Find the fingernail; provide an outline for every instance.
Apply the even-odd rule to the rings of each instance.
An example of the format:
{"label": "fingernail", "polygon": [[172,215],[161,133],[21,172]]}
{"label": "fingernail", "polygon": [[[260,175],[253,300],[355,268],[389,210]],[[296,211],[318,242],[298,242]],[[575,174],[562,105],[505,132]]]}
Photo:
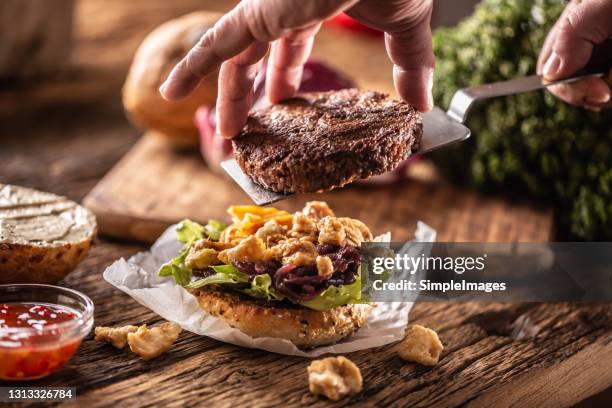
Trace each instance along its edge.
{"label": "fingernail", "polygon": [[552,52],[545,64],[543,68],[543,73],[545,77],[554,77],[559,70],[561,64],[561,60],[558,54]]}
{"label": "fingernail", "polygon": [[434,105],[433,95],[432,91],[433,87],[433,71],[432,69],[428,76],[427,83],[428,91],[427,95],[427,99],[428,111],[432,109],[433,109]]}
{"label": "fingernail", "polygon": [[428,111],[431,111],[433,108],[434,107],[433,96],[431,92],[429,92],[428,97],[427,105]]}
{"label": "fingernail", "polygon": [[159,91],[161,95],[165,97],[165,93],[167,86],[167,81],[163,82],[159,88]]}
{"label": "fingernail", "polygon": [[603,94],[598,96],[592,95],[587,96],[585,99],[585,104],[588,105],[595,105],[604,104],[610,101],[611,95],[610,97],[610,93],[606,93],[608,94]]}
{"label": "fingernail", "polygon": [[433,94],[431,88],[428,92],[428,98],[427,102],[428,110],[429,110],[433,109],[434,105]]}
{"label": "fingernail", "polygon": [[584,108],[593,112],[599,113],[600,111],[601,113],[601,107],[597,106],[587,105],[589,104],[585,105],[584,104]]}

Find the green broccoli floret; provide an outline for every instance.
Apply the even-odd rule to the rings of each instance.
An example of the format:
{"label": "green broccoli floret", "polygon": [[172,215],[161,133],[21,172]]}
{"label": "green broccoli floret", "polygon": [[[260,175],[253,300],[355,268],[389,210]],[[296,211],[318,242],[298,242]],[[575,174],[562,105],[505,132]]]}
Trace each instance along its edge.
{"label": "green broccoli floret", "polygon": [[[538,91],[525,94],[485,101],[476,106],[470,114],[468,125],[473,133],[472,139],[460,145],[435,154],[434,159],[449,176],[484,188],[499,187],[527,192],[552,202],[557,208],[560,236],[592,240],[612,239],[612,115],[609,110],[595,113],[564,103],[546,92]],[[447,107],[455,91],[460,88],[509,79],[535,73],[538,54],[549,30],[563,10],[565,2],[561,0],[484,0],[479,4],[474,14],[455,27],[437,29],[434,33],[434,50],[437,58],[434,97],[439,106]]]}

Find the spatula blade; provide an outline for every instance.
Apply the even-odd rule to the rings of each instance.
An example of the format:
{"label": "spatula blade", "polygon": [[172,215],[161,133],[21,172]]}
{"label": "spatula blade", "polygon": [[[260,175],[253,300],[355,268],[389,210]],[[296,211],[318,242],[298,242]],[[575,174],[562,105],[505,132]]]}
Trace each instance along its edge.
{"label": "spatula blade", "polygon": [[[434,107],[431,111],[423,115],[423,135],[419,149],[415,154],[420,154],[429,152],[446,146],[453,143],[465,140],[470,137],[470,131],[466,126],[451,118],[440,108]],[[235,159],[232,159],[221,162],[221,166],[252,200],[256,205],[267,205],[284,199],[294,194],[283,194],[270,191],[255,183],[243,172]]]}
{"label": "spatula blade", "polygon": [[287,194],[277,193],[266,189],[255,183],[244,173],[235,159],[222,161],[220,165],[251,199],[256,205],[264,206],[284,199],[294,194]]}
{"label": "spatula blade", "polygon": [[451,144],[469,139],[471,133],[469,128],[448,116],[443,110],[438,107],[434,107],[430,112],[423,114],[423,135],[420,147],[417,154],[422,154],[445,147]]}

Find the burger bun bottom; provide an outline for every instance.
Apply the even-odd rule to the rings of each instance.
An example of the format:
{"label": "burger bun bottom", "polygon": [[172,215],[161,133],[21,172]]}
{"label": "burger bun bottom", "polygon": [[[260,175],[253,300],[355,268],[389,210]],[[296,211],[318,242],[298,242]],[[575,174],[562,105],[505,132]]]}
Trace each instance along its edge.
{"label": "burger bun bottom", "polygon": [[276,306],[264,301],[260,301],[246,297],[234,292],[208,288],[190,291],[196,297],[200,307],[211,315],[221,319],[231,326],[254,338],[269,337],[289,340],[299,348],[310,348],[337,343],[341,340],[352,335],[365,323],[373,308],[372,304],[349,304],[322,311],[292,305]]}

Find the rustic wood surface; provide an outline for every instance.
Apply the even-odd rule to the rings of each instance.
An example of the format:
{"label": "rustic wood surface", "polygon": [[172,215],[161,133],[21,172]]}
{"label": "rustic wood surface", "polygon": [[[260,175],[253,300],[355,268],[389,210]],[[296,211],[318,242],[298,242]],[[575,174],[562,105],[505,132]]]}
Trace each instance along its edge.
{"label": "rustic wood surface", "polygon": [[70,52],[72,20],[74,0],[56,0],[52,2],[42,2],[35,0],[5,0],[0,3],[0,39],[0,77],[28,76],[55,72],[65,66]]}
{"label": "rustic wood surface", "polygon": [[[400,361],[390,346],[349,355],[361,367],[365,384],[364,393],[335,405],[379,406],[568,406],[612,386],[612,334],[610,305],[464,304],[420,303],[412,309],[410,319],[438,330],[446,348],[440,365],[430,369]],[[146,31],[161,21],[210,3],[219,8],[221,2],[144,0],[84,0],[77,3],[77,34],[73,70],[64,77],[44,80],[44,87],[31,84],[0,84],[0,181],[34,187],[81,200],[137,141],[141,132],[128,125],[121,110],[119,91],[131,53]],[[156,360],[144,362],[128,352],[97,343],[88,336],[68,367],[35,385],[77,387],[78,406],[253,406],[332,405],[307,393],[305,369],[308,361],[228,345],[184,332],[171,352]],[[147,249],[143,244],[101,238],[87,259],[61,283],[84,292],[94,300],[96,325],[158,324],[161,319],[103,281],[100,273],[114,260]],[[610,393],[582,405],[609,406]],[[449,218],[448,224],[460,222]]]}

